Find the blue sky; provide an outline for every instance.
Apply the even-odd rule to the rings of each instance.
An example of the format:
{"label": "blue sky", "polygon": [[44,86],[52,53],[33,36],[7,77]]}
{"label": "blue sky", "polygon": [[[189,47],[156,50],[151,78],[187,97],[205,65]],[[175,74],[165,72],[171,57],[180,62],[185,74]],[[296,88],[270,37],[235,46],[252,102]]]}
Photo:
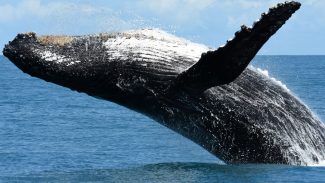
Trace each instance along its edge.
{"label": "blue sky", "polygon": [[[0,49],[2,50],[4,44],[13,39],[18,32],[28,32],[32,31],[42,35],[49,34],[57,34],[74,35],[91,34],[101,32],[108,32],[142,28],[159,28],[169,32],[196,42],[202,43],[214,48],[224,44],[226,40],[232,37],[242,24],[250,25],[259,18],[261,13],[267,10],[271,6],[284,1],[282,0],[122,0],[72,0],[68,1],[60,0],[53,1],[47,0],[0,0]],[[274,55],[281,54],[307,55],[314,54],[325,54],[325,16],[325,0],[300,0],[302,7],[289,21],[262,49],[258,54],[270,54]]]}

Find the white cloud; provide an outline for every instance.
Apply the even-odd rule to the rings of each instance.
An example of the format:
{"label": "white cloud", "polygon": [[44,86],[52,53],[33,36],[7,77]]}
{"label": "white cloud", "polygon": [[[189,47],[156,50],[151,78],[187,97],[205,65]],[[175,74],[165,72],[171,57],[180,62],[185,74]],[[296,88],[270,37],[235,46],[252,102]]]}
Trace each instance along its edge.
{"label": "white cloud", "polygon": [[[139,9],[129,8],[133,17],[120,18],[125,17],[111,9],[106,7],[100,7],[95,2],[91,4],[79,3],[71,3],[71,1],[53,1],[35,0],[22,0],[17,3],[12,2],[0,5],[0,23],[5,23],[23,20],[28,18],[32,19],[36,18],[45,20],[48,19],[66,26],[65,24],[76,24],[76,21],[81,22],[91,22],[91,18],[99,29],[108,29],[117,30],[142,26],[153,23],[153,19],[165,20],[171,24],[176,23],[177,25],[190,23],[197,24],[202,23],[202,17],[209,15],[216,16],[212,19],[228,20],[227,26],[237,26],[244,23],[248,24],[252,21],[251,17],[259,18],[260,11],[266,11],[266,8],[279,2],[278,0],[191,0],[138,0],[131,3],[126,3],[125,7],[129,4],[136,4]],[[306,4],[319,7],[325,4],[324,0],[304,0]],[[141,13],[149,10],[151,15],[155,15],[150,20],[137,16],[135,12]]]}
{"label": "white cloud", "polygon": [[1,14],[0,18],[0,22],[9,22],[19,20],[28,17],[45,17],[51,16],[57,13],[58,12],[69,12],[78,10],[80,12],[86,13],[90,13],[95,10],[92,7],[84,5],[77,6],[74,4],[70,3],[56,2],[52,2],[47,4],[43,4],[42,5],[41,0],[23,0],[18,3],[19,4],[12,5],[14,4],[5,4],[0,6],[0,10]]}
{"label": "white cloud", "polygon": [[75,3],[67,1],[55,1],[33,0],[21,0],[16,3],[12,2],[5,4],[0,4],[0,10],[1,14],[0,18],[0,22],[8,25],[19,24],[27,25],[29,28],[26,27],[22,30],[16,30],[19,31],[25,31],[31,27],[33,31],[54,34],[85,34],[97,32],[115,31],[123,29],[130,29],[141,23],[141,18],[133,15],[123,19],[121,15],[128,14],[115,11],[107,7],[102,7],[93,2],[92,4],[86,3]]}

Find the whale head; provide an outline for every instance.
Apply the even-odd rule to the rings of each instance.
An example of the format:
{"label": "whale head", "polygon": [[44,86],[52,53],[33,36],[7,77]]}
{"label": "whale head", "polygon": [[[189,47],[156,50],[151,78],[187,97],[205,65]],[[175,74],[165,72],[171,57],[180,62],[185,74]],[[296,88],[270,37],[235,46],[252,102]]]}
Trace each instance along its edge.
{"label": "whale head", "polygon": [[[203,46],[189,46],[190,44],[159,30],[154,29],[152,30],[148,29],[144,30],[84,36],[38,36],[34,33],[30,33],[18,34],[15,39],[5,46],[3,54],[19,68],[24,72],[30,75],[77,91],[84,92],[92,96],[108,100],[131,107],[131,103],[143,103],[136,100],[143,101],[143,97],[148,99],[158,95],[158,91],[162,91],[182,70],[191,65],[200,58],[201,53],[208,49]],[[158,45],[165,46],[165,49],[153,48]],[[179,61],[179,68],[172,64],[173,60],[175,64]],[[183,51],[190,53],[189,55],[180,52]],[[186,63],[180,64],[183,59]],[[192,51],[196,52],[194,58]]]}

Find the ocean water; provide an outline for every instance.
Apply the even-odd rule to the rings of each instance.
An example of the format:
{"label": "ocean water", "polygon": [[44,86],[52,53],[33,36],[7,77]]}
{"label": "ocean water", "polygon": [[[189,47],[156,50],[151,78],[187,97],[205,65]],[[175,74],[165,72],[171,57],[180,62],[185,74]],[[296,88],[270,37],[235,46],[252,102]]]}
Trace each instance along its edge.
{"label": "ocean water", "polygon": [[[81,93],[73,92],[68,89],[28,76],[19,70],[5,58],[0,55],[0,182],[145,182],[325,182],[325,167],[303,167],[280,165],[226,165],[197,145],[146,117],[115,104],[93,98]],[[319,118],[325,121],[325,62],[325,56],[257,56],[252,63],[255,67],[268,71],[269,75],[281,81],[297,96],[308,105]]]}

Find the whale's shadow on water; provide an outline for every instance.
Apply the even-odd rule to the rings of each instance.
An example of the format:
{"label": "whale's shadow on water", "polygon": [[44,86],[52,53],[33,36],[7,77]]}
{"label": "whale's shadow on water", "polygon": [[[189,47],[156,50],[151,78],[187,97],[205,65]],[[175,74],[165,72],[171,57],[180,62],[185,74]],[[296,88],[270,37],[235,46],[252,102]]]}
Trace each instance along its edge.
{"label": "whale's shadow on water", "polygon": [[170,163],[165,163],[151,164],[128,168],[110,169],[90,169],[67,171],[50,171],[20,176],[15,176],[14,178],[6,177],[5,181],[30,182],[262,182],[303,182],[306,180],[313,182],[320,182],[325,181],[325,177],[322,181],[316,176],[318,180],[313,180],[315,174],[325,174],[325,168],[305,167],[282,165],[257,164],[235,165],[224,165],[209,163],[181,162],[172,162]]}

